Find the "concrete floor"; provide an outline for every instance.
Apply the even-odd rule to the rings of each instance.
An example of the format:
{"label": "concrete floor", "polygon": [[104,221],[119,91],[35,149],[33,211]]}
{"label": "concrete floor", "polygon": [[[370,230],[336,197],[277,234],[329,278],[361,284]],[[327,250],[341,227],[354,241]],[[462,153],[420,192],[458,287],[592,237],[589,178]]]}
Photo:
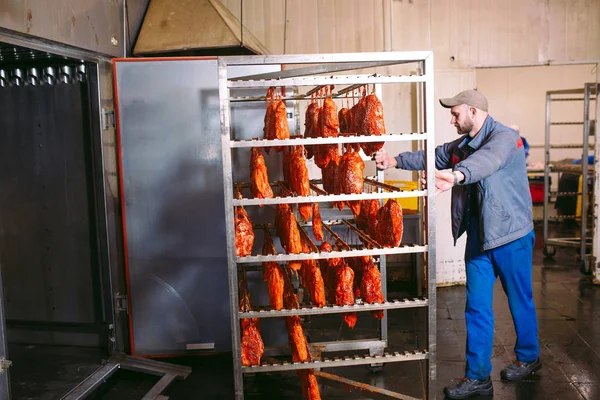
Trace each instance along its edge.
{"label": "concrete floor", "polygon": [[[544,260],[542,253],[543,242],[539,232],[534,253],[533,286],[539,324],[539,331],[543,368],[539,373],[520,383],[505,383],[500,380],[500,370],[514,359],[513,350],[515,335],[505,296],[498,281],[494,301],[496,324],[492,377],[496,399],[600,399],[600,288],[592,285],[590,279],[580,274],[574,249],[559,249],[553,261]],[[437,364],[438,378],[435,389],[436,398],[443,398],[442,387],[463,377],[464,368],[465,334],[464,314],[465,294],[464,286],[438,289],[437,318]],[[172,400],[197,398],[202,399],[233,399],[233,386],[231,360],[228,355],[177,359],[169,361],[192,366],[194,372],[184,381],[178,381],[164,393]],[[375,373],[364,367],[329,369],[325,371],[416,397],[424,397],[425,378],[423,361],[387,364],[382,371]],[[390,345],[392,350],[409,350],[425,347],[425,316],[422,310],[397,310],[390,313]],[[245,376],[246,399],[302,399],[300,383],[294,373]],[[96,397],[106,399],[138,399],[155,381],[121,370],[115,379],[111,380]],[[345,339],[368,334],[376,326],[368,314],[362,314],[356,331],[323,329],[328,322],[324,320],[323,325],[314,318],[306,327],[314,340],[322,340],[328,335]],[[350,394],[321,385],[322,399],[337,399],[356,398]]]}
{"label": "concrete floor", "polygon": [[27,345],[12,343],[8,344],[8,358],[12,363],[8,371],[11,385],[11,395],[13,400],[29,399],[42,400],[49,400],[60,399],[68,393],[77,385],[100,367],[103,353],[100,349],[68,346]]}

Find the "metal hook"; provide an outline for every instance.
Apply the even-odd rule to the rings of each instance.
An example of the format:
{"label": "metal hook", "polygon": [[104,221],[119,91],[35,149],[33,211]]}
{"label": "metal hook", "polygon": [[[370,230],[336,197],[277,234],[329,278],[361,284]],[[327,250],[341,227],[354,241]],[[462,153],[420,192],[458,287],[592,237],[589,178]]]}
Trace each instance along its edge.
{"label": "metal hook", "polygon": [[64,66],[60,68],[59,75],[59,80],[64,83],[68,84],[72,82],[72,68],[69,66]]}
{"label": "metal hook", "polygon": [[77,80],[80,82],[85,82],[86,80],[86,72],[87,74],[86,66],[84,65],[80,65],[76,67]]}
{"label": "metal hook", "polygon": [[47,67],[43,70],[42,79],[45,84],[51,85],[54,85],[56,82],[56,73],[54,67]]}
{"label": "metal hook", "polygon": [[8,73],[6,70],[2,69],[0,69],[0,87],[8,87],[9,85],[9,78]]}
{"label": "metal hook", "polygon": [[27,74],[26,79],[27,83],[34,86],[38,86],[39,82],[39,74],[37,69],[35,68],[30,68],[27,70]]}
{"label": "metal hook", "polygon": [[24,81],[23,76],[23,71],[20,69],[16,69],[12,71],[11,78],[11,83],[16,86],[22,86]]}

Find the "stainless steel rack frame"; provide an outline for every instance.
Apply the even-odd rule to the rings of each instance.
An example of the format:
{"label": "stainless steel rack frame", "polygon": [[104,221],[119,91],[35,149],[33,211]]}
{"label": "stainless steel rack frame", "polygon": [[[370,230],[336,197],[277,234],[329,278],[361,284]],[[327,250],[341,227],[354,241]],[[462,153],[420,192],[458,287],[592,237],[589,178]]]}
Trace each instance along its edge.
{"label": "stainless steel rack frame", "polygon": [[[594,150],[594,146],[589,141],[591,134],[590,102],[596,100],[597,96],[596,83],[586,83],[583,88],[562,90],[546,91],[546,100],[545,145],[544,190],[544,248],[543,252],[546,257],[552,257],[556,252],[556,247],[574,247],[579,249],[580,255],[580,272],[589,273],[593,267],[592,246],[592,236],[590,232],[593,228],[593,223],[589,222],[588,210],[589,200],[588,179],[595,177],[593,166],[588,164],[588,157],[590,150]],[[580,216],[574,215],[565,215],[554,217],[549,217],[549,208],[552,196],[581,196]],[[552,121],[552,102],[583,102],[583,121]],[[551,143],[552,126],[563,126],[566,125],[583,125],[582,144],[563,144]],[[560,174],[565,173],[581,174],[581,191],[571,192],[551,192],[550,187],[550,173]],[[580,219],[580,236],[570,237],[549,237],[549,220]],[[552,163],[550,153],[551,149],[561,149],[559,148],[582,149],[582,157],[580,165]]]}
{"label": "stainless steel rack frame", "polygon": [[[595,212],[594,217],[594,226],[592,252],[593,265],[592,276],[593,274],[592,282],[598,286],[600,283],[600,263],[598,263],[600,256],[598,253],[600,249],[600,231],[599,227],[600,223],[598,219],[600,217],[600,213]],[[594,185],[594,189],[595,193],[600,193],[600,163],[594,163],[594,174],[595,178]],[[596,101],[594,126],[595,130],[600,124],[600,102]],[[596,93],[600,95],[600,71],[597,67],[596,75],[597,77],[596,82]],[[594,210],[600,210],[600,198],[596,195],[594,198]],[[595,154],[600,154],[600,142],[595,140]]]}
{"label": "stainless steel rack frame", "polygon": [[[436,310],[435,217],[435,204],[434,191],[378,191],[373,193],[342,195],[318,195],[303,197],[278,197],[271,199],[234,199],[232,149],[269,146],[289,146],[307,144],[333,144],[374,141],[394,141],[423,140],[427,182],[435,182],[434,151],[433,52],[419,52],[349,53],[302,55],[258,56],[235,56],[219,58],[219,90],[227,238],[228,272],[232,332],[235,394],[236,400],[244,399],[243,374],[250,373],[363,365],[375,365],[391,362],[426,360],[428,376],[425,397],[435,399],[436,361]],[[398,198],[403,197],[422,197],[425,201],[424,207],[426,226],[425,245],[402,245],[395,248],[377,248],[300,254],[254,255],[246,257],[236,257],[235,242],[234,207],[262,204],[345,201],[349,200]],[[332,85],[347,87],[333,94],[334,99],[354,85],[417,83],[424,94],[417,105],[417,112],[424,122],[424,132],[405,134],[394,133],[375,137],[350,135],[333,138],[270,140],[233,140],[231,104],[237,102],[264,101],[264,97],[232,97],[231,90],[266,88],[273,86],[286,88],[286,92],[294,93],[293,100],[310,100],[310,93],[299,94],[298,87]],[[340,307],[332,305],[319,309],[313,307],[276,311],[264,308],[243,313],[238,310],[238,264],[338,257],[355,257],[363,255],[382,256],[400,253],[423,253],[426,260],[427,292],[424,298],[394,300],[379,304],[358,304]],[[383,320],[380,340],[355,340],[318,343],[323,351],[349,351],[368,350],[368,354],[342,357],[315,357],[311,362],[299,363],[274,360],[264,356],[261,366],[241,367],[240,319],[251,317],[274,317],[338,313],[354,311],[389,310],[410,307],[427,307],[427,348],[406,352],[387,351],[387,315]],[[285,65],[284,71],[229,79],[229,68],[253,65]],[[416,64],[417,74],[388,76],[377,74],[355,75],[356,70],[403,64]],[[385,268],[382,261],[382,290],[386,297]],[[344,75],[343,71],[354,71],[349,75]],[[266,346],[264,354],[272,354]],[[316,343],[309,343],[313,350]],[[400,394],[393,393],[395,399]]]}

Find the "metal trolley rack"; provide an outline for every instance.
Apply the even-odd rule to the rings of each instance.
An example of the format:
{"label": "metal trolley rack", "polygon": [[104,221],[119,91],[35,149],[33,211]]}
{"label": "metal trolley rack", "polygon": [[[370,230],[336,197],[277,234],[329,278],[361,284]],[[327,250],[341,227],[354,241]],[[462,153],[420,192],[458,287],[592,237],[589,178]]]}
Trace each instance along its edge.
{"label": "metal trolley rack", "polygon": [[[589,139],[592,129],[590,114],[590,102],[596,100],[596,83],[586,83],[582,89],[555,90],[546,92],[545,158],[544,183],[544,255],[551,257],[555,254],[557,247],[572,247],[579,248],[580,254],[580,269],[582,273],[590,272],[592,260],[587,250],[592,248],[592,238],[589,233],[592,223],[588,217],[589,194],[588,185],[588,179],[594,177],[594,171],[593,166],[588,164],[588,157],[589,151],[594,149],[593,143],[590,147]],[[580,196],[580,216],[581,222],[580,235],[575,237],[567,237],[549,238],[549,220],[579,219],[578,215],[563,215],[555,217],[549,217],[549,208],[551,196]],[[579,102],[583,100],[583,121],[552,121],[551,116],[552,102]],[[579,144],[551,144],[552,126],[583,125],[583,142]],[[564,173],[581,174],[581,191],[570,192],[550,191],[550,173]],[[550,154],[551,149],[582,149],[582,160],[580,165],[556,163],[552,162]]]}
{"label": "metal trolley rack", "polygon": [[[331,195],[319,190],[312,181],[312,196],[300,197],[275,197],[271,199],[234,198],[234,183],[233,163],[240,159],[235,152],[253,147],[403,141],[424,141],[427,181],[434,182],[434,167],[433,52],[388,52],[380,53],[261,56],[236,56],[219,58],[219,84],[228,259],[228,274],[232,331],[235,392],[235,399],[244,399],[243,374],[255,373],[378,364],[416,360],[426,360],[427,369],[426,398],[435,399],[436,359],[436,309],[435,250],[435,220],[434,216],[435,206],[434,191],[422,190],[403,191],[365,178],[365,185],[377,186],[377,190],[361,194]],[[426,243],[419,245],[403,245],[393,248],[378,247],[319,252],[315,246],[313,252],[306,254],[255,255],[243,257],[236,256],[235,243],[234,208],[240,206],[272,205],[287,203],[304,203],[397,198],[420,197],[425,199]],[[264,97],[251,98],[239,96],[249,89],[261,89],[263,94],[271,86],[287,88],[283,100],[310,100],[310,93],[319,87],[332,85],[345,88],[332,95],[341,99],[341,92],[357,85],[386,84],[412,84],[421,85],[424,95],[417,109],[425,123],[424,132],[404,134],[394,133],[383,136],[341,136],[334,138],[295,138],[283,140],[236,140],[236,133],[232,126],[232,102],[264,101]],[[248,312],[240,312],[238,306],[238,278],[241,267],[268,261],[284,262],[306,259],[324,259],[337,257],[380,256],[403,253],[421,253],[426,261],[427,297],[413,299],[389,300],[381,304],[355,304],[351,306],[328,305],[322,308],[303,306],[298,309],[274,311],[269,308],[254,309]],[[241,366],[240,320],[244,318],[272,318],[296,315],[313,315],[380,310],[389,310],[413,307],[427,307],[427,347],[416,351],[385,351],[388,347],[386,317],[382,321],[381,337],[375,340],[353,340],[318,343],[318,353],[327,352],[369,350],[365,355],[334,357],[315,357],[309,362],[286,362],[263,357],[261,366]],[[417,64],[419,73],[412,75],[385,76],[378,74],[349,75],[340,73],[409,63]],[[229,68],[255,65],[286,65],[283,71],[232,79],[228,77]],[[318,371],[321,378],[329,375],[348,389],[356,382]],[[373,395],[398,398],[398,394],[379,389]],[[363,233],[345,220],[344,224],[357,235]],[[384,269],[382,275],[383,295],[387,296]],[[317,343],[309,343],[311,350],[315,350]]]}

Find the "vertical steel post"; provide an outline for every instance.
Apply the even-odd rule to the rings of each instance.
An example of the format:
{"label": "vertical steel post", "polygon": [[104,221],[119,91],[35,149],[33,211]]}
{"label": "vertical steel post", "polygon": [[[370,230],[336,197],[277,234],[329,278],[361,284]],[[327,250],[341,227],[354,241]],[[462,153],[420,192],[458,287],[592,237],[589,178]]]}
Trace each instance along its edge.
{"label": "vertical steel post", "polygon": [[[387,299],[387,255],[380,255],[380,271],[382,286],[382,291],[383,297]],[[389,346],[388,345],[388,311],[384,309],[384,316],[380,323],[380,340],[385,342],[385,347]],[[380,182],[385,183],[385,171],[383,170],[376,169],[377,176],[376,180]],[[376,84],[376,94],[380,100],[383,98],[383,92],[381,84]],[[377,191],[381,192],[385,191],[381,188],[378,188]],[[379,355],[383,354],[383,348],[382,351],[376,353]],[[385,201],[380,201],[382,207]]]}
{"label": "vertical steel post", "polygon": [[425,127],[427,135],[426,141],[425,158],[427,186],[427,202],[426,206],[427,230],[427,290],[429,303],[428,310],[428,345],[429,357],[427,362],[428,366],[427,395],[428,399],[436,399],[436,381],[437,377],[436,364],[436,293],[436,224],[430,220],[435,218],[435,162],[434,95],[434,73],[433,52],[424,60],[425,84]]}
{"label": "vertical steel post", "polygon": [[[598,219],[600,215],[600,162],[595,160],[594,170],[594,209],[593,232],[593,236],[592,251],[594,263],[593,264],[593,282],[596,284],[600,284],[600,266],[598,262],[600,256],[598,253],[600,250],[600,223]],[[595,102],[596,108],[594,132],[595,136],[595,159],[600,157],[600,140],[598,140],[598,130],[600,126],[600,102],[598,98],[600,93],[600,64],[596,64],[597,75],[594,95],[595,93]]]}
{"label": "vertical steel post", "polygon": [[548,240],[549,205],[550,187],[550,169],[549,165],[550,161],[550,129],[551,95],[547,93],[546,95],[545,138],[545,152],[544,175],[544,196],[543,219],[543,231],[544,245],[545,247]]}
{"label": "vertical steel post", "polygon": [[590,95],[591,84],[587,82],[584,86],[584,103],[583,126],[583,138],[582,169],[582,185],[581,218],[581,230],[580,237],[581,241],[580,246],[581,272],[588,271],[589,265],[588,267],[587,244],[587,232],[588,222],[587,218],[588,212],[588,166],[589,144],[589,130],[590,126],[589,121]]}

